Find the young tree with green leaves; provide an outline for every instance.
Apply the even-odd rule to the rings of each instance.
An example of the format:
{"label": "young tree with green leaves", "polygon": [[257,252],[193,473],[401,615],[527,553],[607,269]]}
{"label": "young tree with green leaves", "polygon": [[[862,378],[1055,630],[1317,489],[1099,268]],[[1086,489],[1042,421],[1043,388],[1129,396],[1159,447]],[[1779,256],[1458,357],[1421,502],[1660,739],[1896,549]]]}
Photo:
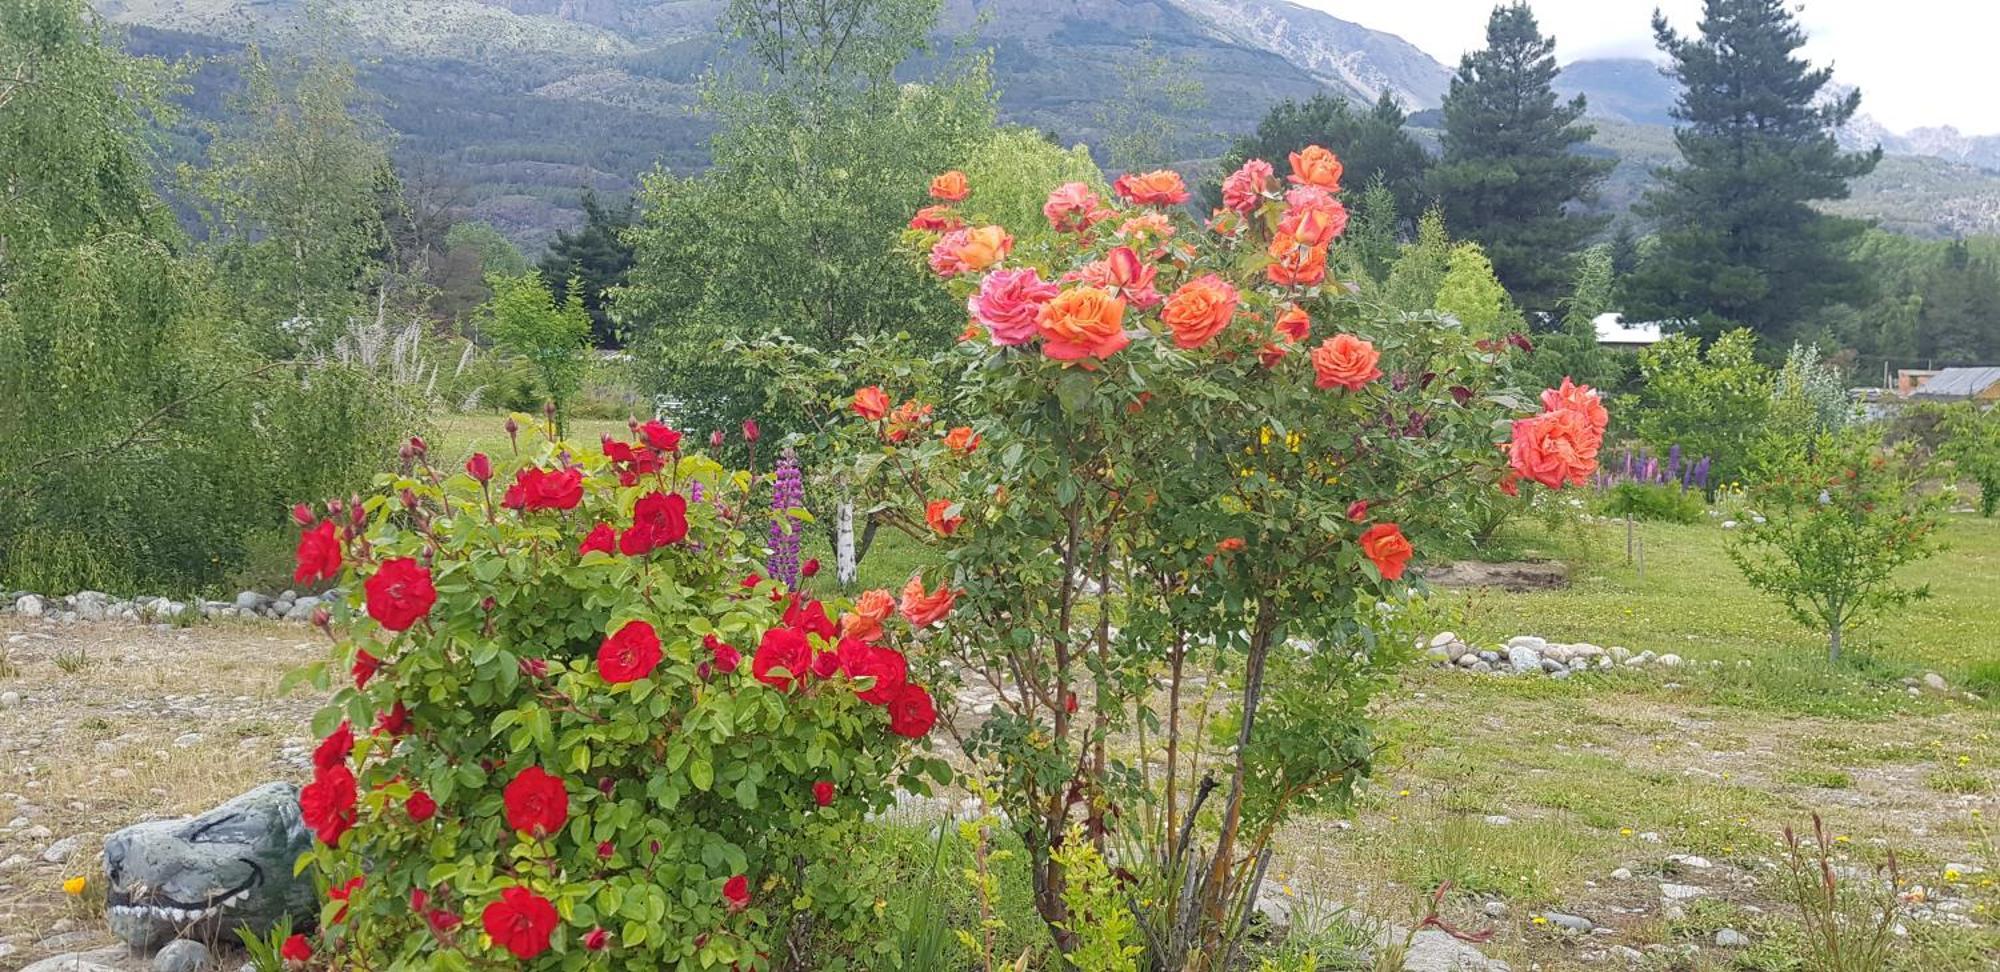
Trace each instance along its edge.
{"label": "young tree with green leaves", "polygon": [[1543,36],[1528,5],[1516,2],[1494,8],[1487,26],[1487,47],[1465,55],[1444,101],[1443,154],[1427,180],[1455,233],[1482,244],[1501,282],[1528,310],[1553,311],[1570,280],[1573,254],[1609,220],[1575,213],[1575,204],[1591,200],[1613,162],[1578,154],[1576,147],[1588,141],[1595,129],[1579,122],[1587,106],[1582,96],[1560,103],[1551,85],[1558,74],[1554,39]]}
{"label": "young tree with green leaves", "polygon": [[1392,306],[1400,310],[1412,312],[1428,310],[1434,307],[1438,293],[1449,270],[1452,246],[1441,211],[1433,208],[1419,218],[1415,240],[1403,246],[1388,274],[1385,287],[1385,299]]}
{"label": "young tree with green leaves", "polygon": [[1562,303],[1563,315],[1557,330],[1533,334],[1534,352],[1510,358],[1516,371],[1525,376],[1516,380],[1522,387],[1555,387],[1566,377],[1601,390],[1614,389],[1623,383],[1626,374],[1625,359],[1598,344],[1594,319],[1615,308],[1617,283],[1613,268],[1613,254],[1610,244],[1600,244],[1582,252],[1570,294]]}
{"label": "young tree with green leaves", "polygon": [[1095,123],[1104,133],[1102,141],[1108,165],[1113,171],[1142,171],[1173,163],[1191,136],[1206,134],[1186,132],[1178,117],[1201,108],[1207,101],[1203,86],[1188,64],[1171,54],[1159,53],[1151,39],[1142,39],[1133,53],[1119,58],[1113,67],[1120,88],[1115,96],[1105,99],[1095,114]]}
{"label": "young tree with green leaves", "polygon": [[1946,437],[1938,449],[1939,457],[1950,461],[1958,475],[1972,479],[1979,487],[1979,510],[1982,517],[1991,517],[2000,510],[2000,409],[1983,408],[1974,403],[1960,403],[1949,407],[1940,425]]}
{"label": "young tree with green leaves", "polygon": [[582,200],[586,220],[577,231],[559,230],[538,267],[553,291],[566,288],[572,280],[580,286],[580,296],[592,320],[592,342],[599,347],[620,347],[624,342],[611,316],[606,295],[625,283],[634,259],[633,247],[626,234],[635,221],[635,201],[630,199],[618,205],[605,205],[593,190],[585,190]]}
{"label": "young tree with green leaves", "polygon": [[1377,290],[1385,285],[1399,253],[1401,224],[1401,211],[1394,193],[1379,172],[1349,204],[1350,219],[1343,240],[1345,245],[1333,251],[1331,255],[1337,262],[1337,276]]}
{"label": "young tree with green leaves", "polygon": [[560,432],[565,428],[569,405],[582,386],[588,366],[591,319],[574,282],[558,298],[538,272],[526,272],[516,276],[492,276],[488,282],[494,294],[480,315],[480,331],[502,351],[520,356],[532,366],[538,376]]}
{"label": "young tree with green leaves", "polygon": [[1523,327],[1521,316],[1507,291],[1497,279],[1493,268],[1478,243],[1462,242],[1452,246],[1447,257],[1445,273],[1433,302],[1433,309],[1452,316],[1470,333],[1483,338],[1490,338]]}
{"label": "young tree with green leaves", "polygon": [[1837,301],[1860,302],[1869,292],[1865,271],[1849,254],[1866,224],[1825,214],[1814,203],[1847,197],[1850,181],[1874,170],[1882,151],[1842,152],[1834,133],[1856,115],[1860,92],[1824,100],[1831,69],[1816,69],[1796,54],[1806,39],[1787,0],[1705,0],[1699,37],[1683,37],[1656,13],[1653,27],[1660,48],[1669,55],[1684,91],[1674,112],[1682,164],[1664,170],[1638,211],[1658,225],[1657,241],[1629,284],[1630,312],[1650,318],[1680,321],[1709,338],[1733,327],[1747,327],[1766,340],[1787,342],[1822,308]]}
{"label": "young tree with green leaves", "polygon": [[1756,337],[1746,329],[1724,333],[1704,351],[1700,341],[1691,335],[1672,335],[1639,355],[1640,389],[1629,404],[1617,411],[1631,422],[1630,428],[1637,439],[1661,454],[1678,445],[1685,455],[1710,457],[1714,483],[1735,483],[1745,477],[1752,449],[1764,431],[1772,403],[1773,375],[1756,357]]}

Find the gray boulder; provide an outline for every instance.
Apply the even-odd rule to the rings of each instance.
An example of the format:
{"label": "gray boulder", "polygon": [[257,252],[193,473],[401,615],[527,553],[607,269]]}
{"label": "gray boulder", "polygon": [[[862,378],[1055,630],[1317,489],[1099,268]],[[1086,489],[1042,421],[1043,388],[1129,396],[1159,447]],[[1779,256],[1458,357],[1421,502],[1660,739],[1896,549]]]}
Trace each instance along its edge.
{"label": "gray boulder", "polygon": [[171,942],[164,947],[154,956],[152,966],[154,972],[204,972],[211,967],[212,958],[208,948],[200,942],[182,939]]}
{"label": "gray boulder", "polygon": [[42,616],[45,610],[45,604],[39,596],[34,594],[26,594],[19,598],[15,605],[16,612],[23,617],[38,618]]}
{"label": "gray boulder", "polygon": [[294,876],[294,861],[310,848],[311,839],[299,812],[297,787],[287,782],[261,786],[195,818],[140,823],[112,834],[104,846],[104,861],[108,882],[106,914],[113,933],[135,949],[154,949],[178,937],[206,941],[234,941],[238,927],[263,935],[288,916],[301,929],[311,924],[318,908],[311,879]]}

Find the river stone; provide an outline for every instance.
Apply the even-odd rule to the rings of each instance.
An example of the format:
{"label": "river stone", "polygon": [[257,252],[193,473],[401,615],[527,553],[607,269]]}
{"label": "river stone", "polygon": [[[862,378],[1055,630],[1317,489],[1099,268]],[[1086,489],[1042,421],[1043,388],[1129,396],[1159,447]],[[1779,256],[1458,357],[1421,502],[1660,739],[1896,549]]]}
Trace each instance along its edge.
{"label": "river stone", "polygon": [[1587,933],[1595,927],[1593,922],[1586,918],[1580,916],[1563,913],[1549,912],[1544,915],[1550,924],[1572,933]]}
{"label": "river stone", "polygon": [[95,960],[99,957],[105,957],[102,952],[81,953],[71,952],[50,957],[27,966],[19,972],[123,972],[118,967]]}
{"label": "river stone", "polygon": [[297,928],[310,925],[318,908],[311,879],[294,877],[293,864],[312,844],[300,815],[297,786],[283,782],[267,784],[235,798],[198,817],[137,824],[112,834],[105,844],[104,858],[108,884],[106,915],[113,933],[136,949],[153,949],[178,937],[209,941],[235,941],[240,927],[262,935],[288,917]]}
{"label": "river stone", "polygon": [[1751,942],[1748,936],[1732,928],[1723,928],[1716,932],[1714,940],[1716,945],[1723,947],[1737,948],[1750,946]]}
{"label": "river stone", "polygon": [[1540,648],[1532,643],[1541,639],[1514,638],[1507,645],[1507,663],[1515,673],[1526,673],[1539,672],[1541,668]]}
{"label": "river stone", "polygon": [[153,957],[152,968],[156,972],[203,972],[210,967],[211,956],[207,947],[200,942],[182,939],[170,942]]}
{"label": "river stone", "polygon": [[16,612],[23,617],[38,618],[42,616],[45,610],[45,604],[39,596],[34,594],[28,594],[21,597],[15,604]]}

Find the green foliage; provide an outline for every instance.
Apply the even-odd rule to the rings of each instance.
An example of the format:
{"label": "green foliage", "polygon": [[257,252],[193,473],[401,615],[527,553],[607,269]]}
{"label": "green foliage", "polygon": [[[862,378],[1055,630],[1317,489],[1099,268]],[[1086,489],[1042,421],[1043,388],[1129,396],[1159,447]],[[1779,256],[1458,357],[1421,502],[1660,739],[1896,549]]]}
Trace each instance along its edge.
{"label": "green foliage", "polygon": [[1748,500],[1765,521],[1743,524],[1729,553],[1751,585],[1778,599],[1796,622],[1827,632],[1829,660],[1838,662],[1843,635],[1859,623],[1929,595],[1927,588],[1904,586],[1894,579],[1899,568],[1935,553],[1943,499],[1920,488],[1923,472],[1908,444],[1883,453],[1878,433],[1864,426],[1817,434],[1775,421],[1753,468]]}
{"label": "green foliage", "polygon": [[1415,239],[1403,247],[1387,277],[1384,296],[1385,301],[1398,309],[1415,312],[1429,310],[1435,305],[1438,293],[1449,270],[1452,245],[1446,230],[1442,212],[1434,208],[1425,212],[1419,220]]}
{"label": "green foliage", "polygon": [[1110,167],[1120,171],[1150,170],[1178,159],[1194,134],[1183,130],[1180,118],[1202,107],[1206,100],[1203,84],[1196,75],[1195,65],[1172,53],[1158,53],[1151,38],[1140,39],[1134,51],[1118,58],[1112,66],[1119,89],[1104,100],[1095,115],[1096,126],[1105,133],[1101,140]]}
{"label": "green foliage", "polygon": [[1605,515],[1616,517],[1630,517],[1641,520],[1692,524],[1705,519],[1706,505],[1700,493],[1683,489],[1676,484],[1621,482],[1611,487],[1599,500],[1598,508]]}
{"label": "green foliage", "polygon": [[1062,928],[1074,938],[1075,946],[1064,956],[1068,964],[1079,972],[1137,972],[1145,948],[1137,942],[1138,930],[1120,881],[1113,875],[1108,864],[1078,828],[1071,829],[1064,847],[1053,852],[1052,857],[1064,870],[1066,881],[1063,892],[1068,917]]}
{"label": "green foliage", "polygon": [[533,367],[560,429],[567,419],[569,407],[583,384],[588,365],[591,319],[579,293],[565,288],[559,302],[538,272],[527,272],[517,276],[488,278],[494,295],[480,315],[480,329],[500,349],[523,358]]}
{"label": "green foliage", "polygon": [[[753,374],[721,350],[726,344],[777,332],[817,348],[841,348],[851,336],[906,333],[914,348],[933,349],[946,345],[962,326],[964,313],[927,281],[920,260],[902,248],[901,235],[933,176],[963,162],[993,131],[993,102],[984,61],[954,63],[925,84],[898,84],[892,68],[923,46],[935,13],[935,0],[854,0],[855,41],[794,30],[794,21],[757,20],[759,3],[733,5],[731,19],[759,51],[762,76],[713,89],[709,101],[724,126],[714,139],[714,166],[696,178],[650,175],[640,196],[642,216],[631,234],[636,259],[627,286],[614,297],[614,314],[630,329],[645,389],[678,404],[680,423],[696,429],[732,428],[756,415],[776,434],[795,426],[797,418],[766,412],[769,377]],[[765,5],[768,19],[792,10],[790,2]]]}
{"label": "green foliage", "polygon": [[1844,372],[1822,357],[1816,345],[1793,344],[1782,368],[1774,375],[1774,413],[1788,421],[1795,420],[1815,434],[1839,430],[1858,421],[1859,414],[1847,391]]}
{"label": "green foliage", "polygon": [[1507,291],[1495,277],[1494,270],[1479,244],[1466,242],[1453,245],[1447,257],[1446,272],[1438,287],[1433,309],[1453,317],[1472,334],[1484,338],[1491,338],[1519,328],[1524,324]]}
{"label": "green foliage", "polygon": [[1672,335],[1639,355],[1640,389],[1620,415],[1629,417],[1631,433],[1640,441],[1661,454],[1678,444],[1686,455],[1707,456],[1712,460],[1712,483],[1731,483],[1743,479],[1752,449],[1764,429],[1765,420],[1771,409],[1773,380],[1769,369],[1755,361],[1755,337],[1744,329],[1724,334],[1704,353],[1698,340],[1688,335]]}
{"label": "green foliage", "polygon": [[1938,451],[1939,457],[1951,461],[1958,475],[1972,479],[1979,487],[1979,508],[1981,516],[1990,517],[2000,510],[2000,410],[1985,408],[1973,403],[1961,403],[1948,407],[1940,424],[1945,437]]}
{"label": "green foliage", "polygon": [[518,247],[490,224],[482,221],[470,221],[453,224],[444,237],[445,246],[452,249],[464,248],[477,256],[479,269],[485,274],[518,275],[528,270],[527,260]]}
{"label": "green foliage", "polygon": [[379,257],[386,240],[378,188],[390,169],[387,153],[373,131],[349,110],[356,99],[354,67],[326,51],[273,64],[251,47],[241,68],[244,88],[233,107],[233,124],[211,130],[203,169],[183,168],[183,176],[202,202],[216,258],[242,316],[267,330],[257,336],[264,351],[278,353],[324,351],[351,317],[360,315],[383,270]]}
{"label": "green foliage", "polygon": [[1039,132],[1020,128],[1007,128],[995,132],[969,148],[959,168],[967,175],[972,194],[965,207],[974,223],[998,223],[1014,230],[1018,247],[1038,250],[1053,243],[1055,232],[1041,212],[1051,187],[1072,182],[1083,182],[1102,197],[1110,194],[1109,186],[1084,144],[1063,149]]}
{"label": "green foliage", "polygon": [[1648,194],[1638,212],[1658,225],[1658,239],[1630,284],[1634,316],[1680,321],[1710,338],[1734,327],[1747,327],[1763,339],[1784,341],[1829,303],[1858,300],[1868,292],[1862,269],[1848,253],[1865,224],[1820,213],[1814,203],[1847,197],[1849,181],[1872,171],[1882,152],[1842,153],[1833,133],[1856,115],[1859,91],[1821,102],[1820,95],[1833,75],[1794,56],[1806,40],[1785,0],[1705,0],[1699,38],[1683,38],[1656,12],[1653,30],[1684,88],[1676,113],[1681,164],[1661,171],[1659,186]]}
{"label": "green foliage", "polygon": [[630,199],[617,206],[605,206],[593,191],[586,190],[583,197],[584,225],[576,231],[559,231],[538,266],[556,300],[566,300],[565,289],[574,289],[591,317],[591,342],[600,347],[618,347],[624,342],[610,314],[606,295],[624,284],[634,261],[634,248],[625,235],[634,222],[635,201]]}
{"label": "green foliage", "polygon": [[1586,108],[1583,96],[1560,104],[1551,86],[1558,73],[1554,39],[1543,37],[1526,2],[1494,7],[1486,30],[1487,47],[1465,55],[1443,104],[1443,155],[1427,181],[1455,232],[1480,243],[1489,255],[1500,280],[1530,310],[1553,310],[1569,280],[1571,255],[1609,221],[1605,217],[1578,215],[1575,204],[1589,202],[1614,163],[1575,151],[1592,137],[1593,128],[1579,122]]}
{"label": "green foliage", "polygon": [[1576,278],[1556,330],[1533,334],[1534,352],[1514,358],[1515,367],[1523,376],[1518,382],[1525,387],[1555,387],[1566,377],[1602,390],[1617,388],[1625,380],[1628,359],[1599,345],[1594,322],[1598,315],[1615,309],[1617,282],[1614,272],[1612,247],[1606,243],[1584,251],[1578,260]]}
{"label": "green foliage", "polygon": [[1785,856],[1782,889],[1799,910],[1805,933],[1800,945],[1808,972],[1880,972],[1888,968],[1897,946],[1902,881],[1893,851],[1883,865],[1857,872],[1848,865],[1836,863],[1834,844],[1819,816],[1814,814],[1811,841],[1803,840],[1788,827],[1784,831]]}
{"label": "green foliage", "polygon": [[[330,660],[299,673],[330,699],[312,720],[316,734],[359,726],[352,752],[322,753],[304,804],[320,839],[304,860],[332,887],[348,888],[345,922],[321,921],[317,950],[331,967],[477,968],[499,961],[527,969],[762,967],[796,935],[810,930],[832,970],[888,968],[884,860],[854,850],[872,844],[870,816],[893,806],[897,786],[922,795],[951,770],[921,747],[929,727],[904,724],[858,696],[876,683],[791,660],[769,669],[751,657],[794,605],[771,585],[745,592],[741,579],[762,560],[764,519],[729,512],[756,508],[757,479],[683,451],[626,487],[602,451],[570,446],[530,419],[516,457],[495,459],[492,483],[431,463],[421,449],[398,474],[383,476],[361,505],[331,513],[326,528],[345,557]],[[516,887],[554,904],[551,944],[518,962],[480,932],[484,910]],[[634,528],[635,504],[673,502],[698,482],[713,502],[687,503],[681,536],[655,534],[648,553],[577,552],[595,522]],[[575,491],[530,489],[549,504],[504,509],[501,492],[538,475],[556,477],[578,474]],[[637,621],[650,626],[652,653],[624,663],[604,642]],[[527,824],[514,790],[540,773],[561,793]],[[411,615],[385,609],[394,595],[379,585],[393,564],[425,575],[398,581],[400,596],[435,590]],[[913,647],[922,631],[887,618],[881,648]],[[315,808],[354,804],[351,830],[329,829]],[[799,633],[800,646],[826,660],[834,638]],[[724,664],[709,637],[742,647],[741,665]],[[601,956],[587,952],[586,933],[601,927],[610,937]],[[438,914],[465,922],[455,935],[435,933]],[[797,604],[807,618],[845,605]],[[728,900],[730,881],[741,880],[740,902]],[[909,678],[930,676],[919,656]]]}
{"label": "green foliage", "polygon": [[1379,174],[1369,181],[1350,206],[1350,220],[1344,237],[1345,245],[1334,253],[1339,275],[1377,293],[1385,286],[1399,252],[1400,210],[1394,194]]}
{"label": "green foliage", "polygon": [[[1273,105],[1259,122],[1255,132],[1236,139],[1217,166],[1218,178],[1203,186],[1204,197],[1211,208],[1220,204],[1220,176],[1226,176],[1251,158],[1267,159],[1282,170],[1289,155],[1310,145],[1338,146],[1343,168],[1343,183],[1350,187],[1380,187],[1388,192],[1388,203],[1369,202],[1393,239],[1401,229],[1393,213],[1418,214],[1426,203],[1422,183],[1431,160],[1420,144],[1404,129],[1407,117],[1392,93],[1385,92],[1373,106],[1361,111],[1337,95],[1321,92],[1301,102],[1288,99]],[[1350,224],[1349,243],[1358,227]]]}

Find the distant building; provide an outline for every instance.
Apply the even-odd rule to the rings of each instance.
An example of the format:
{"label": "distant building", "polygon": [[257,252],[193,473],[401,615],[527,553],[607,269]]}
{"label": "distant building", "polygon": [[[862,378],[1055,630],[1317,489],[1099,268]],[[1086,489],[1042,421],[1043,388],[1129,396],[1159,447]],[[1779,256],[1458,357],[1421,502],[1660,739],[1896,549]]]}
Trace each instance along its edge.
{"label": "distant building", "polygon": [[1896,379],[1896,394],[1901,397],[1907,398],[1922,384],[1938,374],[1938,370],[1924,369],[1898,369]]}
{"label": "distant building", "polygon": [[1975,401],[1985,403],[2000,403],[2000,367],[1994,366],[1944,368],[1924,380],[1908,393],[1908,397],[1917,401]]}
{"label": "distant building", "polygon": [[1626,323],[1620,313],[1608,312],[1599,315],[1593,319],[1597,342],[1601,347],[1636,350],[1649,347],[1664,339],[1662,324],[1655,322]]}

